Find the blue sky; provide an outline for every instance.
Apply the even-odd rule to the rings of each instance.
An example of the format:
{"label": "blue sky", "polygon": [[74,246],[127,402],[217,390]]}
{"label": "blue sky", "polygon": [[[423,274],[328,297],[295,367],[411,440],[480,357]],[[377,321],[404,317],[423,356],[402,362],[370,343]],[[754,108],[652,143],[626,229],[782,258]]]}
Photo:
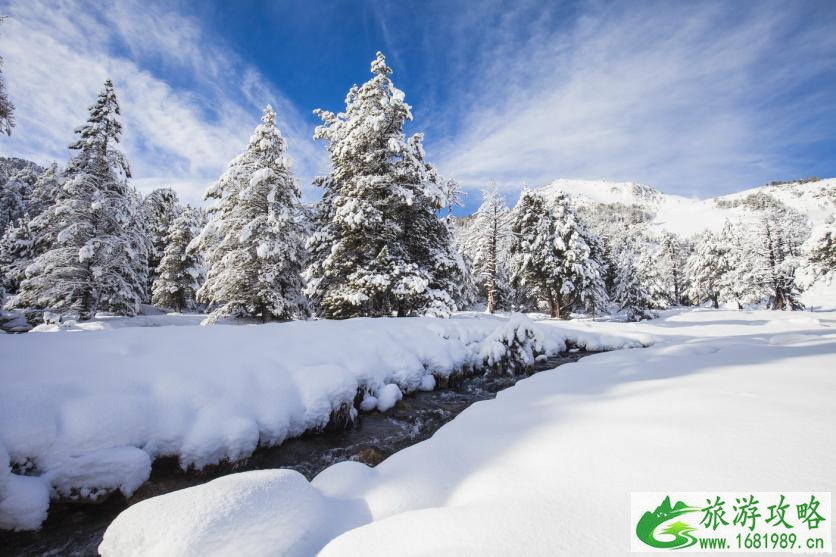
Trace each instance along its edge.
{"label": "blue sky", "polygon": [[424,131],[428,155],[441,171],[470,189],[468,211],[479,201],[475,191],[494,180],[512,203],[523,184],[540,185],[560,177],[642,181],[670,193],[707,198],[773,180],[815,175],[836,177],[836,3],[830,1],[786,2],[458,2],[454,1],[398,2],[122,2],[0,0],[0,13],[7,14],[0,41],[10,95],[17,105],[18,126],[11,138],[0,140],[0,153],[43,161],[67,159],[66,146],[105,77],[113,77],[122,102],[125,125],[124,148],[132,162],[136,185],[143,191],[171,183],[186,201],[195,201],[244,145],[266,102],[275,106],[307,199],[318,197],[310,178],[328,169],[324,146],[312,141],[316,107],[339,111],[350,84],[365,81],[375,50],[383,50],[395,72],[393,80],[406,94],[416,118],[408,131]]}

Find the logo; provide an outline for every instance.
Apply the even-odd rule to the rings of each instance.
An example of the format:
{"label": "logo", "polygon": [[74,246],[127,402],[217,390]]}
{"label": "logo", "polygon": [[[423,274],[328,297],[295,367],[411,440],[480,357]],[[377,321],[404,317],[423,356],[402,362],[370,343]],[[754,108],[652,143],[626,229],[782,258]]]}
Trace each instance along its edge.
{"label": "logo", "polygon": [[832,553],[831,492],[755,492],[677,493],[639,492],[631,494],[631,550],[635,552],[714,552],[721,550],[758,553]]}
{"label": "logo", "polygon": [[672,508],[669,496],[652,512],[645,512],[636,527],[636,534],[641,541],[654,548],[677,549],[688,547],[697,543],[697,539],[691,533],[697,529],[680,519],[668,524],[659,533],[674,537],[672,539],[660,540],[655,535],[656,530],[673,519],[686,514],[700,511],[699,507],[691,507],[679,500]]}

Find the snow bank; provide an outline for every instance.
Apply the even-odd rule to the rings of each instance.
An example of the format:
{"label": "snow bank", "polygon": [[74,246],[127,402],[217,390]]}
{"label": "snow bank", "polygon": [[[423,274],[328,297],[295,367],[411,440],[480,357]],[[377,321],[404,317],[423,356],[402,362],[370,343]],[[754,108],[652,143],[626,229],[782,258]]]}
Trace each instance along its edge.
{"label": "snow bank", "polygon": [[[222,527],[227,540],[248,539],[247,555],[291,555],[278,540],[312,540],[306,549],[323,557],[349,555],[603,555],[621,551],[629,542],[629,503],[631,491],[836,490],[832,465],[836,452],[836,405],[836,312],[809,315],[782,312],[693,310],[667,312],[660,321],[605,325],[613,332],[652,334],[659,341],[649,349],[601,354],[525,379],[492,400],[473,404],[428,440],[396,453],[373,469],[356,462],[342,462],[324,470],[307,486],[272,492],[255,512],[275,517],[277,526],[258,543],[249,537],[251,519],[230,507]],[[109,528],[101,548],[103,555],[118,555],[127,547],[138,553],[220,554],[207,544],[213,535],[164,495],[125,510]],[[288,509],[309,505],[314,491],[327,500],[330,513],[314,526],[284,520]],[[207,485],[174,494],[189,499],[197,513],[223,513],[227,506],[223,497],[208,497]],[[330,524],[361,516],[368,522],[318,545],[334,531]],[[166,546],[166,538],[189,541],[189,546]],[[560,330],[598,326],[590,324],[560,324]],[[168,517],[163,530],[151,519],[155,516]],[[237,501],[235,483],[231,483],[226,497]]]}
{"label": "snow bank", "polygon": [[[225,476],[192,489],[177,491],[134,505],[131,520],[140,519],[148,531],[116,527],[106,534],[99,549],[102,554],[123,556],[140,555],[280,555],[306,557],[312,555],[334,535],[369,520],[368,510],[364,502],[330,499],[311,486],[300,473],[290,470],[260,470]],[[274,507],[271,503],[279,499],[293,500],[293,506]],[[116,517],[115,525],[126,519]]]}
{"label": "snow bank", "polygon": [[[533,323],[523,316],[508,318],[464,314],[455,318],[362,319],[231,326],[149,326],[149,321],[167,324],[169,316],[143,316],[133,319],[98,320],[112,328],[71,333],[11,335],[0,336],[0,441],[17,473],[27,473],[26,482],[37,482],[55,498],[96,501],[117,490],[129,497],[148,477],[152,460],[161,456],[176,455],[185,470],[245,458],[260,445],[276,445],[291,437],[326,426],[333,414],[357,411],[352,407],[358,392],[365,393],[360,409],[386,411],[406,393],[435,388],[435,377],[443,378],[464,368],[481,369],[485,345],[503,337],[510,350],[508,330],[526,330],[526,343],[536,342],[539,349],[550,354],[566,349],[568,343],[593,350],[638,346],[652,342],[647,335],[602,334],[592,329],[571,328],[560,322]],[[0,491],[5,516],[28,513],[20,498],[10,499],[8,483]],[[3,519],[14,527],[31,528],[40,522],[32,518],[18,523]],[[46,512],[43,498],[32,498],[42,516]]]}

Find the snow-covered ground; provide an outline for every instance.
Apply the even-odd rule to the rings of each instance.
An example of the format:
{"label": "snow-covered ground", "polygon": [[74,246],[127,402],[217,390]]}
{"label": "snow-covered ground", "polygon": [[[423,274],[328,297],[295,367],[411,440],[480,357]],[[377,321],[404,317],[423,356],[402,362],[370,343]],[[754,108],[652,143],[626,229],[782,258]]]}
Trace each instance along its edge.
{"label": "snow-covered ground", "polygon": [[505,356],[509,338],[519,338],[517,357],[533,361],[534,352],[557,353],[569,343],[592,351],[643,346],[653,341],[647,334],[615,331],[609,324],[544,322],[536,325],[523,316],[504,317],[464,314],[454,318],[356,319],[341,321],[302,321],[261,325],[197,326],[203,316],[142,316],[135,318],[100,318],[88,323],[44,326],[52,334],[0,335],[0,529],[36,529],[46,516],[50,498],[97,500],[117,489],[129,495],[148,479],[153,458],[176,455],[184,469],[248,457],[258,445],[275,445],[291,437],[325,426],[334,413],[353,414],[355,399],[360,392],[359,410],[388,410],[408,391],[433,389],[438,379],[467,367],[494,366]]}
{"label": "snow-covered ground", "polygon": [[[492,400],[474,404],[426,441],[397,453],[373,469],[357,462],[343,462],[326,469],[310,483],[295,471],[275,470],[242,473],[138,503],[121,514],[110,527],[99,550],[105,555],[315,555],[546,555],[622,555],[630,545],[630,493],[634,491],[835,491],[836,443],[836,311],[806,312],[739,311],[695,309],[668,312],[660,319],[645,323],[560,324],[560,329],[595,327],[631,335],[650,335],[658,341],[650,348],[598,354],[524,380]],[[449,331],[467,324],[452,321]]]}

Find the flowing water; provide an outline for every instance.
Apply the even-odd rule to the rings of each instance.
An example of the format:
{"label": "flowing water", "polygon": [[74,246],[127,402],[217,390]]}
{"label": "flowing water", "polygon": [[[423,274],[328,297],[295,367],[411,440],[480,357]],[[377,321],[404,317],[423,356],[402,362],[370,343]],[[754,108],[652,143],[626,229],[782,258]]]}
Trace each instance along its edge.
{"label": "flowing water", "polygon": [[[230,466],[217,467],[199,474],[182,472],[175,459],[161,459],[154,463],[150,479],[129,499],[117,494],[98,504],[80,504],[52,503],[48,520],[38,532],[13,533],[0,531],[0,555],[97,555],[97,548],[108,525],[125,508],[144,499],[206,482],[226,474],[248,470],[289,467],[311,479],[329,465],[346,460],[357,460],[373,466],[395,452],[430,437],[437,430],[473,403],[495,397],[497,392],[509,387],[525,376],[506,376],[497,377],[477,376],[466,378],[444,389],[409,394],[390,411],[361,414],[351,429],[313,434],[290,440],[277,447],[258,449],[250,458]],[[574,351],[535,364],[535,372],[556,367],[583,357],[586,353]]]}

